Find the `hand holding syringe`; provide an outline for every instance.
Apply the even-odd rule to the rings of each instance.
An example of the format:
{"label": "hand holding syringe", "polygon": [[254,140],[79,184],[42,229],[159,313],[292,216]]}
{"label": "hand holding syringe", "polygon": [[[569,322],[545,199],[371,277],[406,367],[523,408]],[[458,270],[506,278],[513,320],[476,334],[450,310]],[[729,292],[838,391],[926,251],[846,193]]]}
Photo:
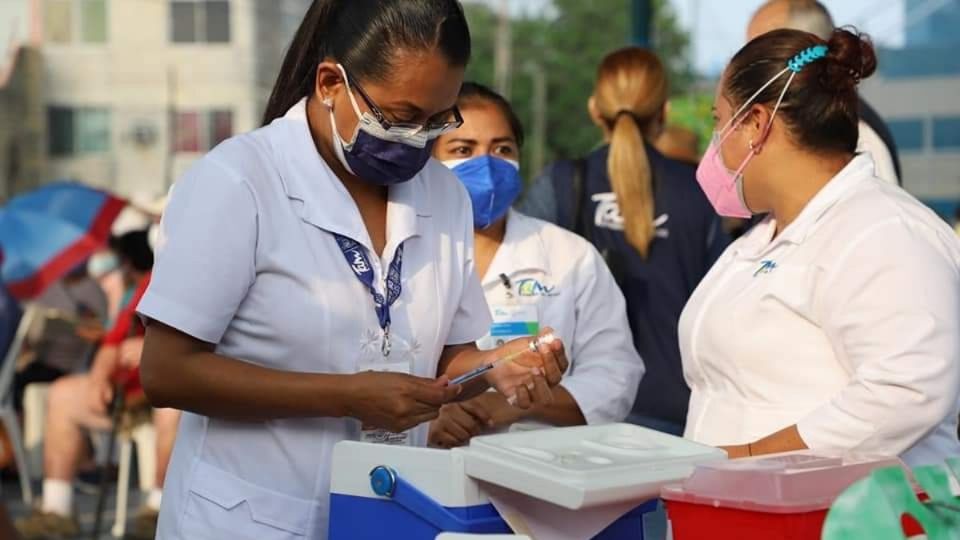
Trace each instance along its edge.
{"label": "hand holding syringe", "polygon": [[483,365],[455,378],[449,382],[454,385],[466,383],[482,375],[504,363],[512,361],[526,354],[533,353],[537,353],[540,345],[548,345],[556,340],[554,334],[550,332],[530,341],[527,349],[518,351],[499,358],[493,362]]}
{"label": "hand holding syringe", "polygon": [[[542,335],[525,343],[521,340],[512,341],[499,349],[487,352],[494,359],[451,380],[449,384],[464,384],[482,376],[486,378],[490,385],[506,396],[511,403],[525,409],[537,403],[546,404],[552,400],[550,387],[558,384],[568,364],[562,343],[550,329],[545,329]],[[521,360],[525,356],[533,363]]]}

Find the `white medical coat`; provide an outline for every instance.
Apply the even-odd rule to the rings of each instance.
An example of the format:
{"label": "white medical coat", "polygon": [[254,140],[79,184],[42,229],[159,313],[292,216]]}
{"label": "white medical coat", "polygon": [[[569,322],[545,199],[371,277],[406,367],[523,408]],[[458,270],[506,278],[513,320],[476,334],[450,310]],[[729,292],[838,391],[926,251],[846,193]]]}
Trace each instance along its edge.
{"label": "white medical coat", "polygon": [[680,340],[685,376],[692,392],[685,436],[710,445],[742,445],[796,424],[804,441],[813,449],[838,448],[903,457],[911,465],[943,462],[944,457],[960,455],[957,433],[960,376],[960,245],[951,228],[906,192],[875,177],[871,157],[858,155],[809,202],[797,219],[772,240],[775,223],[768,219],[730,246],[693,294],[680,320]]}
{"label": "white medical coat", "polygon": [[[350,374],[366,368],[365,361],[385,361],[380,352],[380,329],[370,293],[353,274],[331,232],[345,235],[365,245],[382,292],[383,272],[403,242],[402,294],[391,309],[393,349],[389,361],[409,361],[414,375],[435,378],[439,359],[445,345],[471,343],[489,331],[490,317],[473,265],[471,205],[463,187],[445,166],[432,160],[413,180],[389,188],[387,240],[382,259],[375,254],[355,202],[319,155],[310,134],[303,101],[269,126],[228,140],[196,163],[176,185],[164,216],[153,280],[138,309],[142,314],[216,346],[217,353],[274,369],[302,372]],[[280,419],[256,423],[225,420],[187,413],[182,418],[166,480],[158,533],[160,539],[286,540],[327,538],[331,454],[335,443],[360,436],[356,420],[333,418]],[[425,444],[425,426],[414,431],[414,444]]]}
{"label": "white medical coat", "polygon": [[[562,340],[571,363],[561,384],[575,399],[589,425],[623,421],[633,404],[640,379],[644,372],[644,364],[634,346],[623,296],[606,264],[594,247],[580,236],[547,222],[511,210],[508,216],[505,237],[483,279],[484,294],[491,308],[498,305],[525,304],[536,306],[541,327],[550,326]],[[509,289],[501,276],[507,276]]]}

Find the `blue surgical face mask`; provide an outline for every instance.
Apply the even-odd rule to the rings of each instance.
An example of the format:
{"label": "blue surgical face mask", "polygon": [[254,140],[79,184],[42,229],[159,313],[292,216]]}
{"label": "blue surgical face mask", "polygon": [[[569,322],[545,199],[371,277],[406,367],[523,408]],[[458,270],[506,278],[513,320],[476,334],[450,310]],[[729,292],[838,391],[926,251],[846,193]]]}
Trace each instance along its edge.
{"label": "blue surgical face mask", "polygon": [[519,172],[519,165],[516,161],[506,160],[488,155],[484,155],[468,159],[447,161],[443,163],[454,172],[469,192],[473,206],[474,224],[476,229],[485,229],[505,216],[507,212],[522,190],[522,183]]}
{"label": "blue surgical face mask", "polygon": [[430,158],[434,142],[445,131],[400,127],[385,129],[377,119],[370,112],[361,112],[344,68],[338,64],[346,84],[347,93],[354,111],[358,119],[358,123],[350,140],[343,140],[339,133],[332,107],[332,102],[326,102],[332,127],[334,151],[342,165],[352,174],[367,182],[378,185],[392,185],[408,181],[423,169]]}

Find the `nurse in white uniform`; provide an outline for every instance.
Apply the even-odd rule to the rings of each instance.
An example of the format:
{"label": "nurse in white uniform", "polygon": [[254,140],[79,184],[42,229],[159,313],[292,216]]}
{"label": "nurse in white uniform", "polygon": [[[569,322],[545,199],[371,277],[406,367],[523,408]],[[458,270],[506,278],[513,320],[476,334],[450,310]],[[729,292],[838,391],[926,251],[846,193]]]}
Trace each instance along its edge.
{"label": "nurse in white uniform", "polygon": [[482,85],[467,82],[463,85],[457,105],[464,118],[464,126],[439,138],[433,154],[456,173],[472,197],[477,269],[494,320],[490,333],[478,342],[480,349],[489,349],[511,339],[534,335],[546,325],[568,345],[571,363],[563,382],[553,390],[553,404],[525,410],[512,406],[502,394],[490,391],[473,399],[444,406],[430,430],[430,443],[445,448],[465,444],[473,435],[506,428],[517,422],[565,426],[623,421],[630,409],[645,367],[633,344],[623,296],[599,252],[582,237],[552,224],[509,210],[522,188],[518,162],[523,138],[522,126],[506,99]]}
{"label": "nurse in white uniform", "polygon": [[327,535],[331,449],[340,440],[351,439],[398,444],[426,444],[426,425],[445,402],[478,394],[492,385],[524,408],[547,402],[567,365],[559,340],[502,365],[469,385],[448,385],[448,379],[484,365],[503,354],[527,350],[529,339],[511,343],[497,351],[479,352],[473,342],[487,332],[491,320],[474,269],[470,204],[464,189],[447,168],[429,158],[434,138],[461,124],[455,104],[471,45],[463,11],[456,0],[318,0],[310,7],[286,57],[264,118],[265,127],[225,142],[193,166],[176,185],[164,217],[153,281],[138,309],[149,322],[142,364],[143,384],[154,405],[185,410],[168,472],[158,531],[159,539],[325,539]]}
{"label": "nurse in white uniform", "polygon": [[680,335],[685,375],[692,390],[686,436],[699,442],[726,447],[733,457],[801,449],[837,449],[900,456],[910,465],[941,463],[945,457],[960,455],[957,438],[958,394],[960,387],[960,247],[950,228],[906,192],[877,178],[869,155],[857,155],[857,83],[876,69],[874,51],[866,37],[838,28],[827,42],[799,30],[777,30],[753,40],[734,56],[722,78],[714,105],[718,130],[698,170],[698,180],[719,214],[737,218],[766,212],[767,218],[728,248],[691,298],[681,318]]}

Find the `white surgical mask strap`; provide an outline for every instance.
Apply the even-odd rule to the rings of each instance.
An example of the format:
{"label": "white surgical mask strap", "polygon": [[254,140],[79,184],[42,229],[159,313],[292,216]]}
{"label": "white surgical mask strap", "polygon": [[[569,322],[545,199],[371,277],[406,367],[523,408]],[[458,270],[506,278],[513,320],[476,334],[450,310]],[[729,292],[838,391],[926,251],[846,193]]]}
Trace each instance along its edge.
{"label": "white surgical mask strap", "polygon": [[358,118],[362,118],[362,114],[356,99],[350,85],[348,77],[344,67],[338,63],[337,66],[342,74],[347,93],[353,108]]}
{"label": "white surgical mask strap", "polygon": [[785,96],[785,95],[789,88],[796,75],[796,72],[792,71],[776,103],[773,111],[766,127],[764,131],[764,138],[766,137]]}
{"label": "white surgical mask strap", "polygon": [[[785,73],[791,70],[787,67],[775,75],[746,100],[742,106],[734,113],[720,132],[723,135],[745,109],[751,105],[756,98],[758,96],[771,85],[775,82]],[[787,88],[792,80],[795,71],[791,76],[780,97],[780,100],[782,100]],[[779,107],[779,100],[777,105]]]}

